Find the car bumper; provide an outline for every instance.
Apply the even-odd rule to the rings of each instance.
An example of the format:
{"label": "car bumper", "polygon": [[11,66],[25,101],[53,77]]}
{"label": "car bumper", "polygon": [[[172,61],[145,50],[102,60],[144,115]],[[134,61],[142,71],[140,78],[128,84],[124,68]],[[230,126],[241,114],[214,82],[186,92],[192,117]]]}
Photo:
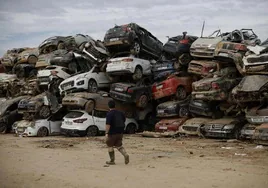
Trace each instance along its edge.
{"label": "car bumper", "polygon": [[199,135],[200,134],[199,129],[199,127],[193,126],[180,126],[179,129],[179,133],[190,135]]}
{"label": "car bumper", "polygon": [[210,58],[214,58],[214,50],[198,50],[194,49],[196,50],[191,49],[190,54],[191,56],[196,57]]}
{"label": "car bumper", "polygon": [[189,105],[189,110],[190,112],[195,114],[200,115],[211,117],[213,114],[213,112],[208,108],[203,108],[192,105]]}
{"label": "car bumper", "polygon": [[207,131],[204,133],[202,134],[206,137],[219,138],[234,139],[235,137],[232,131],[233,130],[227,130],[217,131],[209,130],[211,131]]}
{"label": "car bumper", "polygon": [[37,136],[37,131],[39,131],[35,128],[31,127],[17,127],[15,130],[15,134],[19,136],[24,136],[28,137],[33,136]]}
{"label": "car bumper", "polygon": [[192,92],[192,97],[195,99],[211,100],[217,100],[221,101],[222,100],[226,100],[228,96],[222,91],[206,91],[204,92]]}
{"label": "car bumper", "polygon": [[157,125],[159,124],[155,125],[155,130],[156,132],[160,132],[175,131],[173,132],[178,131],[179,127],[178,125]]}

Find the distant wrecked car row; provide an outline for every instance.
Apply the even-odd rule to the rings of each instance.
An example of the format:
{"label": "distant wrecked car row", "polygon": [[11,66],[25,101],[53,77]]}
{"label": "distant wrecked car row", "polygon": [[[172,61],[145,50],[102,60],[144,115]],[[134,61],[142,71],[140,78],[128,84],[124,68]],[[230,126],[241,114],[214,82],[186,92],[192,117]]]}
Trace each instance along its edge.
{"label": "distant wrecked car row", "polygon": [[[107,105],[109,100],[115,100],[117,108],[125,113],[128,119],[125,129],[127,133],[133,133],[144,130],[167,131],[177,131],[186,133],[190,135],[196,134],[208,137],[231,138],[242,138],[242,134],[258,128],[248,118],[252,108],[266,109],[268,100],[268,48],[267,41],[261,42],[252,29],[243,29],[222,33],[220,29],[206,37],[200,37],[189,35],[185,31],[180,35],[172,37],[164,44],[147,30],[135,23],[129,23],[108,29],[102,42],[87,35],[79,34],[72,36],[56,36],[46,39],[36,48],[15,48],[7,51],[1,60],[1,64],[4,68],[0,76],[1,97],[7,97],[6,101],[0,104],[5,105],[11,100],[18,98],[16,119],[1,124],[3,132],[14,128],[18,134],[44,136],[59,132],[69,134],[95,136],[103,132],[105,124],[105,115],[109,110]],[[9,117],[9,109],[4,117]],[[259,124],[267,122],[264,120],[260,120]],[[43,127],[38,134],[39,127]],[[255,114],[257,119],[259,114]]]}

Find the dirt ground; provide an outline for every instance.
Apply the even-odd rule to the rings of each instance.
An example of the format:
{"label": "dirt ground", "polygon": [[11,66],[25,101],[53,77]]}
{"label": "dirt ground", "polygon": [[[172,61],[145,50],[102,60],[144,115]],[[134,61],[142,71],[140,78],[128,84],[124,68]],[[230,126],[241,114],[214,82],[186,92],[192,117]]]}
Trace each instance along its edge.
{"label": "dirt ground", "polygon": [[43,138],[30,138],[16,137],[11,134],[6,135],[0,135],[0,187],[7,187],[78,187],[103,188],[110,187],[123,188],[152,187],[156,188],[171,187],[190,188],[194,187],[203,188],[268,188],[268,147],[258,148],[253,144],[243,143],[220,142],[217,140],[213,140],[194,138],[145,138],[138,135],[129,136],[125,136],[124,143],[126,149],[130,156],[130,164],[124,165],[123,158],[116,150],[116,165],[105,167],[105,162],[108,158],[107,149],[104,143],[104,137],[87,138],[67,137],[60,136]]}

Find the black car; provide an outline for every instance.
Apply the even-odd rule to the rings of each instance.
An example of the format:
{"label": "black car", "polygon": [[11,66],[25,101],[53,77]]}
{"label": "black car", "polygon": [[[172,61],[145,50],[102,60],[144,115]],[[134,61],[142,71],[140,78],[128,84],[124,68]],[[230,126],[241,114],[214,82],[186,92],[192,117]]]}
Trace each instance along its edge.
{"label": "black car", "polygon": [[183,35],[179,35],[174,37],[169,38],[168,40],[163,47],[163,54],[165,58],[170,59],[176,58],[177,60],[179,57],[179,61],[181,61],[181,64],[186,65],[191,61],[190,51],[190,47],[193,42],[199,37],[195,36],[187,35],[186,36],[187,32],[183,32]]}
{"label": "black car", "polygon": [[152,67],[152,71],[154,75],[156,75],[162,72],[169,71],[175,71],[173,64],[174,64],[174,61],[170,60],[163,60],[156,62]]}
{"label": "black car", "polygon": [[132,83],[116,83],[112,84],[110,91],[110,95],[113,99],[129,103],[135,103],[137,107],[141,108],[145,108],[150,100],[152,99],[152,94],[151,89],[152,79],[148,77],[145,77],[137,83],[136,84]]}
{"label": "black car", "polygon": [[193,117],[198,115],[210,117],[215,118],[219,118],[223,117],[224,113],[224,112],[220,110],[220,103],[216,101],[212,101],[196,100],[191,100],[189,106],[189,110]]}
{"label": "black car", "polygon": [[45,40],[39,45],[38,50],[39,48],[39,52],[40,56],[42,54],[46,54],[54,51],[58,49],[65,49],[65,45],[64,42],[66,39],[72,37],[70,36],[66,37],[62,36],[53,36],[55,37],[51,37]]}
{"label": "black car", "polygon": [[189,98],[186,99],[182,101],[169,101],[159,104],[156,109],[157,111],[157,117],[171,117],[175,116],[184,117],[188,117],[189,113]]}
{"label": "black car", "polygon": [[13,123],[16,121],[22,120],[23,116],[20,114],[18,114],[17,107],[18,109],[18,104],[20,101],[21,100],[27,98],[27,96],[21,96],[11,99],[9,99],[3,102],[1,100],[0,107],[0,133],[5,133],[11,131]]}
{"label": "black car", "polygon": [[148,31],[135,23],[129,23],[129,24],[118,26],[116,26],[108,30],[104,38],[104,44],[112,54],[120,52],[124,49],[129,50],[134,54],[140,56],[142,52],[145,56],[149,56],[155,59],[158,59],[161,54],[163,47],[163,43],[160,41]]}

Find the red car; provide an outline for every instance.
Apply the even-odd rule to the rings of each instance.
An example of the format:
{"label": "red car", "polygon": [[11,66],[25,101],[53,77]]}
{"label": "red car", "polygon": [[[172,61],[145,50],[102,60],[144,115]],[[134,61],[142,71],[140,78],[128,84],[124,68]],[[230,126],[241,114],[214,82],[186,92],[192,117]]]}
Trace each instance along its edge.
{"label": "red car", "polygon": [[170,75],[163,81],[159,82],[155,82],[152,87],[152,91],[153,97],[155,100],[161,98],[175,95],[178,100],[182,100],[186,98],[187,96],[187,94],[191,93],[192,89],[192,84],[193,80],[191,76],[183,74],[184,73],[174,73]]}
{"label": "red car", "polygon": [[184,124],[183,123],[188,119],[186,118],[167,118],[169,119],[164,119],[160,120],[157,124],[156,122],[155,129],[156,132],[161,132],[174,131],[174,132],[178,131],[180,126]]}

